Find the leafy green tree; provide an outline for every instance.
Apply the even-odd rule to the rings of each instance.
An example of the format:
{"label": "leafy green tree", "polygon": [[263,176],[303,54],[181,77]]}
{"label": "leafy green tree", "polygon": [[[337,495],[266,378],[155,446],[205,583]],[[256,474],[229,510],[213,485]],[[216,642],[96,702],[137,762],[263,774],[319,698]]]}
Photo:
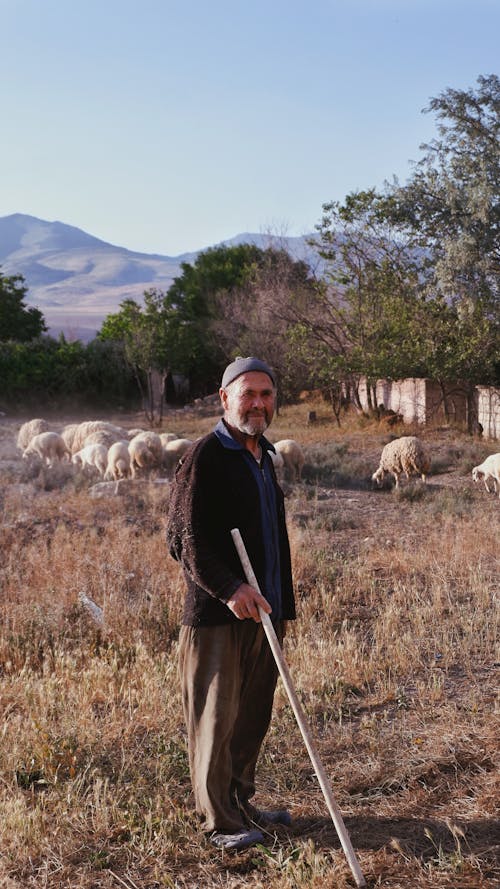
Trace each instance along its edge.
{"label": "leafy green tree", "polygon": [[21,342],[26,342],[34,339],[42,334],[47,328],[41,311],[33,307],[26,307],[25,300],[28,291],[22,275],[7,276],[0,274],[0,341],[15,340]]}
{"label": "leafy green tree", "polygon": [[264,251],[252,244],[214,247],[200,253],[193,265],[186,263],[181,264],[182,274],[175,279],[168,291],[168,298],[174,308],[178,310],[182,325],[190,329],[190,340],[185,354],[188,361],[192,391],[202,395],[212,392],[218,388],[221,371],[233,353],[234,343],[222,336],[219,321],[230,324],[233,296],[244,289],[253,278],[258,267],[263,263]]}
{"label": "leafy green tree", "polygon": [[396,183],[389,189],[387,208],[395,221],[411,232],[415,243],[432,252],[435,259],[436,280],[440,289],[453,299],[482,299],[486,307],[498,310],[500,271],[500,77],[493,75],[478,77],[476,90],[447,89],[436,98],[432,98],[426,111],[436,113],[438,136],[429,143],[421,146],[424,153],[408,183],[401,187]]}
{"label": "leafy green tree", "polygon": [[86,372],[86,387],[84,391],[85,397],[94,404],[100,404],[126,405],[136,402],[137,398],[136,384],[132,370],[126,358],[123,343],[116,340],[102,341],[96,338],[87,344],[85,350]]}
{"label": "leafy green tree", "polygon": [[182,374],[189,380],[191,393],[205,394],[217,387],[225,357],[212,325],[217,313],[217,299],[221,293],[227,294],[242,286],[249,277],[263,251],[250,245],[213,248],[199,255],[193,265],[184,262],[181,267],[182,274],[175,279],[168,291],[151,290],[144,293],[144,306],[140,307],[134,300],[126,300],[121,304],[120,311],[106,318],[98,335],[100,340],[123,341],[127,359],[134,370],[148,417],[151,422],[157,422],[163,408],[165,382],[169,373]]}
{"label": "leafy green tree", "polygon": [[382,377],[392,379],[413,375],[420,363],[414,320],[418,314],[424,314],[426,309],[425,283],[428,274],[427,257],[412,250],[410,242],[399,234],[381,210],[379,197],[373,190],[349,195],[343,205],[338,202],[326,204],[314,243],[325,263],[324,277],[325,286],[317,289],[315,302],[297,318],[299,338],[304,341],[305,330],[310,336],[312,365],[324,388],[338,392],[339,379],[348,383],[353,403],[362,410],[358,393],[360,377],[367,377],[369,406],[375,409],[375,382]]}
{"label": "leafy green tree", "polygon": [[469,417],[474,420],[474,386],[478,384],[498,384],[500,344],[500,80],[497,75],[479,76],[477,89],[462,90],[448,89],[430,102],[426,111],[435,113],[438,120],[438,136],[422,148],[424,153],[406,186],[390,185],[379,205],[390,220],[432,258],[433,275],[429,288],[434,298],[431,330],[425,323],[421,330],[427,330],[422,355],[426,374],[440,380],[462,381],[469,395]]}
{"label": "leafy green tree", "polygon": [[478,91],[449,89],[431,101],[428,109],[438,116],[438,137],[423,147],[424,154],[407,184],[401,187],[396,180],[379,195],[374,190],[348,195],[343,205],[336,203],[326,204],[319,230],[319,248],[326,262],[328,286],[314,322],[303,320],[312,337],[330,348],[334,356],[325,362],[337,373],[344,371],[353,384],[360,372],[372,382],[378,377],[393,378],[416,375],[432,377],[442,384],[462,381],[469,394],[469,418],[473,418],[473,390],[475,385],[497,383],[500,348],[499,272],[500,268],[500,144],[499,139],[500,79],[494,75],[478,78]]}
{"label": "leafy green tree", "polygon": [[110,314],[105,318],[98,334],[99,341],[108,341],[123,342],[126,340],[135,324],[139,323],[142,312],[140,307],[135,300],[130,298],[121,302],[119,312]]}
{"label": "leafy green tree", "polygon": [[144,293],[144,307],[140,307],[133,299],[127,299],[120,304],[120,311],[109,316],[105,319],[97,337],[100,342],[120,344],[126,361],[133,373],[141,395],[144,410],[150,423],[160,422],[163,410],[164,385],[171,358],[168,348],[168,313],[164,304],[165,296],[161,291],[152,290]]}
{"label": "leafy green tree", "polygon": [[230,292],[219,293],[216,305],[217,311],[212,326],[217,340],[228,359],[238,354],[245,355],[255,354],[267,361],[275,369],[279,383],[278,393],[280,401],[290,401],[308,384],[304,372],[304,363],[298,357],[291,335],[296,319],[297,306],[302,306],[305,312],[317,286],[309,267],[304,261],[296,261],[284,250],[277,247],[269,247],[261,252],[249,270],[244,282]]}

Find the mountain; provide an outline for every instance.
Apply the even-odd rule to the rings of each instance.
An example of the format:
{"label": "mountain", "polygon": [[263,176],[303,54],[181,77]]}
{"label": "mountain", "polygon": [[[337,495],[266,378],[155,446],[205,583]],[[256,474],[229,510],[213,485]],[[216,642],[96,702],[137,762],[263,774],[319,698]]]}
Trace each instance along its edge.
{"label": "mountain", "polygon": [[[174,257],[136,252],[103,241],[77,228],[58,221],[51,222],[23,214],[14,214],[0,218],[0,270],[5,275],[22,274],[28,289],[26,303],[37,307],[42,311],[50,333],[56,336],[62,331],[67,337],[87,341],[94,337],[106,315],[118,311],[121,301],[131,297],[141,304],[144,291],[153,288],[167,290],[175,277],[181,274],[181,262],[193,263],[201,250],[182,254]],[[314,256],[304,237],[282,237],[275,239],[261,234],[243,233],[221,243],[229,246],[245,243],[252,243],[263,248],[273,245],[287,249],[294,258],[314,262]]]}

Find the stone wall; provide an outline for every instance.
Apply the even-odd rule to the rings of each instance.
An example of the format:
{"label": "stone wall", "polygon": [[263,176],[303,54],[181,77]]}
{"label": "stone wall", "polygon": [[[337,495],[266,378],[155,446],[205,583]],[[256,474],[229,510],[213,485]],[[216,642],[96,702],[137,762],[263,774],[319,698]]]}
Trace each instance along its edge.
{"label": "stone wall", "polygon": [[[454,423],[466,425],[468,420],[467,394],[465,386],[459,384],[447,385],[444,392],[436,382],[421,378],[412,378],[396,381],[378,380],[376,384],[376,403],[401,415],[405,424],[425,424],[431,422],[443,422],[447,420]],[[500,438],[500,390],[487,387],[476,387],[477,418],[483,429],[484,438],[495,439]],[[368,404],[366,380],[362,379],[359,386],[360,401],[363,409],[368,409]],[[444,397],[446,397],[447,416],[445,410]]]}
{"label": "stone wall", "polygon": [[[439,385],[431,380],[420,378],[410,378],[397,381],[378,380],[376,384],[376,398],[377,406],[382,404],[387,410],[392,410],[401,415],[405,424],[424,424],[434,421],[444,421],[445,415],[444,395]],[[467,419],[467,399],[463,388],[458,385],[446,387],[445,391],[449,421],[465,423]],[[362,379],[359,389],[361,404],[364,409],[368,408],[366,380]]]}
{"label": "stone wall", "polygon": [[482,427],[484,437],[490,439],[500,439],[500,389],[488,387],[477,387],[477,406],[478,420]]}

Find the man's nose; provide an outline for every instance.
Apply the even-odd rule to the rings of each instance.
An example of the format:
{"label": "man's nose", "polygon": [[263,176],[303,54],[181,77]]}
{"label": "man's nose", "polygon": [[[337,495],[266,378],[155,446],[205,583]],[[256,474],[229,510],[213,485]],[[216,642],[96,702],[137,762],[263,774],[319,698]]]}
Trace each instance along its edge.
{"label": "man's nose", "polygon": [[259,395],[255,395],[252,399],[252,407],[261,409],[262,407],[263,409],[264,403],[263,398]]}

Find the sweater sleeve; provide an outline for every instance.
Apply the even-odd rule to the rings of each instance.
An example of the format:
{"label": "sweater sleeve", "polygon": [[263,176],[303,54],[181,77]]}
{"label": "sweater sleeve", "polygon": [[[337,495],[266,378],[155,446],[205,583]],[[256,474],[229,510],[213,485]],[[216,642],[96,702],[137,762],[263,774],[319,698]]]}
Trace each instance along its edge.
{"label": "sweater sleeve", "polygon": [[[228,562],[221,554],[221,546],[217,545],[225,531],[221,528],[220,501],[220,488],[217,484],[214,468],[204,457],[202,447],[190,452],[178,467],[172,487],[167,522],[167,543],[171,555],[182,564],[184,570],[195,584],[209,594],[223,602],[227,601],[244,580],[234,572]],[[230,535],[227,531],[228,539],[227,546],[231,545]]]}

